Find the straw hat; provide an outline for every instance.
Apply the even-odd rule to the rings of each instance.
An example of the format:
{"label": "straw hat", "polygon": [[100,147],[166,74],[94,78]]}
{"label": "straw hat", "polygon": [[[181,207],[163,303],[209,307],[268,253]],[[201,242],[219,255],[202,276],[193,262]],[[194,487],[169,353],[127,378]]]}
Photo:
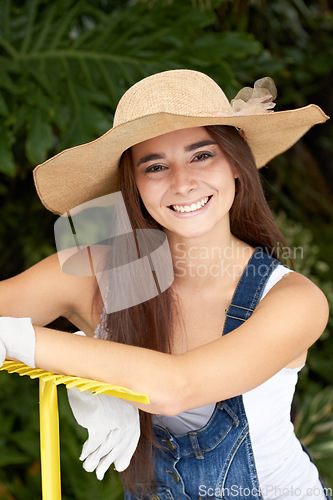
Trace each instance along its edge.
{"label": "straw hat", "polygon": [[242,130],[252,151],[258,168],[263,166],[274,157],[288,149],[315,124],[325,122],[328,118],[317,105],[309,105],[299,109],[277,112],[272,111],[276,94],[274,82],[269,78],[258,80],[253,88],[246,87],[230,102],[217,84],[205,74],[191,70],[170,70],[150,76],[133,85],[120,99],[115,113],[113,127],[103,135],[94,141],[65,150],[35,168],[33,172],[35,184],[39,197],[46,208],[55,213],[61,214],[85,202],[99,197],[117,190],[117,168],[121,154],[130,147],[145,140],[179,129],[209,125],[227,125],[234,126]]}

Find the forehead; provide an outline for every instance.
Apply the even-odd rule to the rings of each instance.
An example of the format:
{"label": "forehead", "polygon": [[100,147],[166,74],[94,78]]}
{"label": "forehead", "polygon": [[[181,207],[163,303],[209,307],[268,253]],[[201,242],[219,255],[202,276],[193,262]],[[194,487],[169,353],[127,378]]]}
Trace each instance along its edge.
{"label": "forehead", "polygon": [[204,127],[195,127],[175,131],[144,141],[132,147],[132,152],[133,158],[136,158],[142,154],[164,152],[169,148],[175,149],[176,148],[184,148],[196,142],[212,138]]}

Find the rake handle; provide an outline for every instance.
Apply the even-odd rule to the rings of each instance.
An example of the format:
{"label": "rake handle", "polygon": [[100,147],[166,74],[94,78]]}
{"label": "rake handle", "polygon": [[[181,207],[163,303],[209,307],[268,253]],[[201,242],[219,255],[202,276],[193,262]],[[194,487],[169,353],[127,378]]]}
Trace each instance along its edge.
{"label": "rake handle", "polygon": [[41,465],[42,487],[42,496],[43,500],[61,500],[60,458],[59,433],[59,418],[58,409],[57,386],[51,381],[44,382],[41,378],[39,381],[39,394],[40,436]]}

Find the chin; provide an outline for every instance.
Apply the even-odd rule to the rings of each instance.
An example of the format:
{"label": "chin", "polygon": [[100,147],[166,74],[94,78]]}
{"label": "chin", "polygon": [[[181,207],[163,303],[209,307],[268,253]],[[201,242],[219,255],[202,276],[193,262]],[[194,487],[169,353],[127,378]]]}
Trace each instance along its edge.
{"label": "chin", "polygon": [[211,229],[206,227],[204,228],[195,228],[187,230],[182,231],[178,230],[169,229],[169,231],[180,236],[181,237],[189,240],[206,236],[210,233]]}

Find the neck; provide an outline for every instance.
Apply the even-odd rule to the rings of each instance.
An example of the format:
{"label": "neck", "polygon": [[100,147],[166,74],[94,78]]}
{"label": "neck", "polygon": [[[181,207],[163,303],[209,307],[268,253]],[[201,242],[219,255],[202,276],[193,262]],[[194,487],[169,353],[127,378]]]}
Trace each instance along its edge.
{"label": "neck", "polygon": [[228,227],[227,230],[195,238],[189,239],[183,238],[174,233],[168,234],[168,238],[173,261],[175,278],[174,284],[177,286],[188,287],[192,289],[201,289],[208,286],[213,288],[223,286],[227,286],[231,283],[237,282],[253,252],[254,248],[240,240],[233,235]]}

